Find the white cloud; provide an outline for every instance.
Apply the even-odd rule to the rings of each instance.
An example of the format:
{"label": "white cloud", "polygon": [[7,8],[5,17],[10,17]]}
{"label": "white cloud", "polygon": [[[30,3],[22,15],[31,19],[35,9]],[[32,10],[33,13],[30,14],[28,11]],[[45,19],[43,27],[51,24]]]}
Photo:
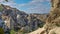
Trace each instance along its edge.
{"label": "white cloud", "polygon": [[4,1],[5,0],[0,0],[0,3]]}
{"label": "white cloud", "polygon": [[28,7],[25,11],[24,9],[25,12],[30,13],[48,13],[50,9],[50,8],[49,4],[51,3],[43,4],[45,2],[50,2],[50,0],[34,0],[26,4],[24,4],[21,6],[19,7]]}
{"label": "white cloud", "polygon": [[[48,7],[50,7],[49,4],[51,3],[43,4],[45,2],[50,2],[50,0],[33,0],[28,3],[22,4],[17,4],[12,1],[6,2],[2,4],[8,5],[12,7],[15,7],[21,10],[21,8],[25,8],[26,6],[26,9],[22,9],[22,11],[24,11],[28,13],[48,13],[50,8]],[[1,2],[3,0],[0,1]]]}

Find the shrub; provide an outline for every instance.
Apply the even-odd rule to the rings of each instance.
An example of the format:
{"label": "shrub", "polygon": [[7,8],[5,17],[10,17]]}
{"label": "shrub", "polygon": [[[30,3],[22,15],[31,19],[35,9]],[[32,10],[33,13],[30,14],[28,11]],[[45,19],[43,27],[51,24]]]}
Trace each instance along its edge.
{"label": "shrub", "polygon": [[0,4],[0,13],[3,9],[3,8]]}
{"label": "shrub", "polygon": [[10,34],[16,34],[16,33],[13,29],[12,31],[11,29]]}
{"label": "shrub", "polygon": [[4,31],[1,27],[0,30],[0,34],[4,34]]}
{"label": "shrub", "polygon": [[26,32],[22,30],[23,31],[19,30],[18,33],[23,34],[27,33]]}

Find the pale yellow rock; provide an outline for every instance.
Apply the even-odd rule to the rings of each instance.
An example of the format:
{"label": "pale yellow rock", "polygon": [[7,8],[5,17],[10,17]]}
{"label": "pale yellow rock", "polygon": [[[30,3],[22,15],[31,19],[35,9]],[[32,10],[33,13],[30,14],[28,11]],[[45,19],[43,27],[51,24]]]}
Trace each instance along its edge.
{"label": "pale yellow rock", "polygon": [[60,27],[57,27],[55,28],[51,30],[50,30],[49,34],[54,34],[52,33],[59,34],[60,34]]}
{"label": "pale yellow rock", "polygon": [[39,34],[43,31],[45,31],[45,29],[44,28],[40,28],[35,31],[34,31],[27,34]]}

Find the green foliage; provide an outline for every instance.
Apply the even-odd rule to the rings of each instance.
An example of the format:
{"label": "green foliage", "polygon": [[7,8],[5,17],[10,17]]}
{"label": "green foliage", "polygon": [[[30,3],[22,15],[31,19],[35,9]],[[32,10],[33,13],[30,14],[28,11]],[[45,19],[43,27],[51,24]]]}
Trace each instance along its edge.
{"label": "green foliage", "polygon": [[12,31],[11,29],[10,34],[16,34],[16,33],[13,29]]}
{"label": "green foliage", "polygon": [[0,6],[0,11],[4,10],[3,9],[1,5]]}
{"label": "green foliage", "polygon": [[17,31],[12,30],[11,29],[10,34],[16,34],[20,33],[21,34],[25,34],[25,32],[21,31],[20,30],[16,32]]}
{"label": "green foliage", "polygon": [[55,25],[59,27],[60,27],[60,23],[59,23],[57,24]]}
{"label": "green foliage", "polygon": [[0,34],[4,34],[4,31],[1,27],[0,30]]}
{"label": "green foliage", "polygon": [[38,23],[38,27],[42,28],[43,27],[45,23],[43,22],[39,24]]}
{"label": "green foliage", "polygon": [[18,32],[21,34],[25,34],[25,32],[20,30]]}

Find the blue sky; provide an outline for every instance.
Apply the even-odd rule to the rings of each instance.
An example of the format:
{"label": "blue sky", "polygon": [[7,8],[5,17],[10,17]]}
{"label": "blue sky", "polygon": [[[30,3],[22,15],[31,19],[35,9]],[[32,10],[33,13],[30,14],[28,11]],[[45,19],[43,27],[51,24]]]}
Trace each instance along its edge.
{"label": "blue sky", "polygon": [[9,5],[10,6],[18,9],[27,13],[49,13],[50,9],[50,0],[9,0],[9,2],[5,2],[3,3],[3,0],[0,0],[1,4],[2,3],[6,5]]}
{"label": "blue sky", "polygon": [[27,3],[33,0],[14,0],[14,3],[15,1],[18,5],[19,4]]}

